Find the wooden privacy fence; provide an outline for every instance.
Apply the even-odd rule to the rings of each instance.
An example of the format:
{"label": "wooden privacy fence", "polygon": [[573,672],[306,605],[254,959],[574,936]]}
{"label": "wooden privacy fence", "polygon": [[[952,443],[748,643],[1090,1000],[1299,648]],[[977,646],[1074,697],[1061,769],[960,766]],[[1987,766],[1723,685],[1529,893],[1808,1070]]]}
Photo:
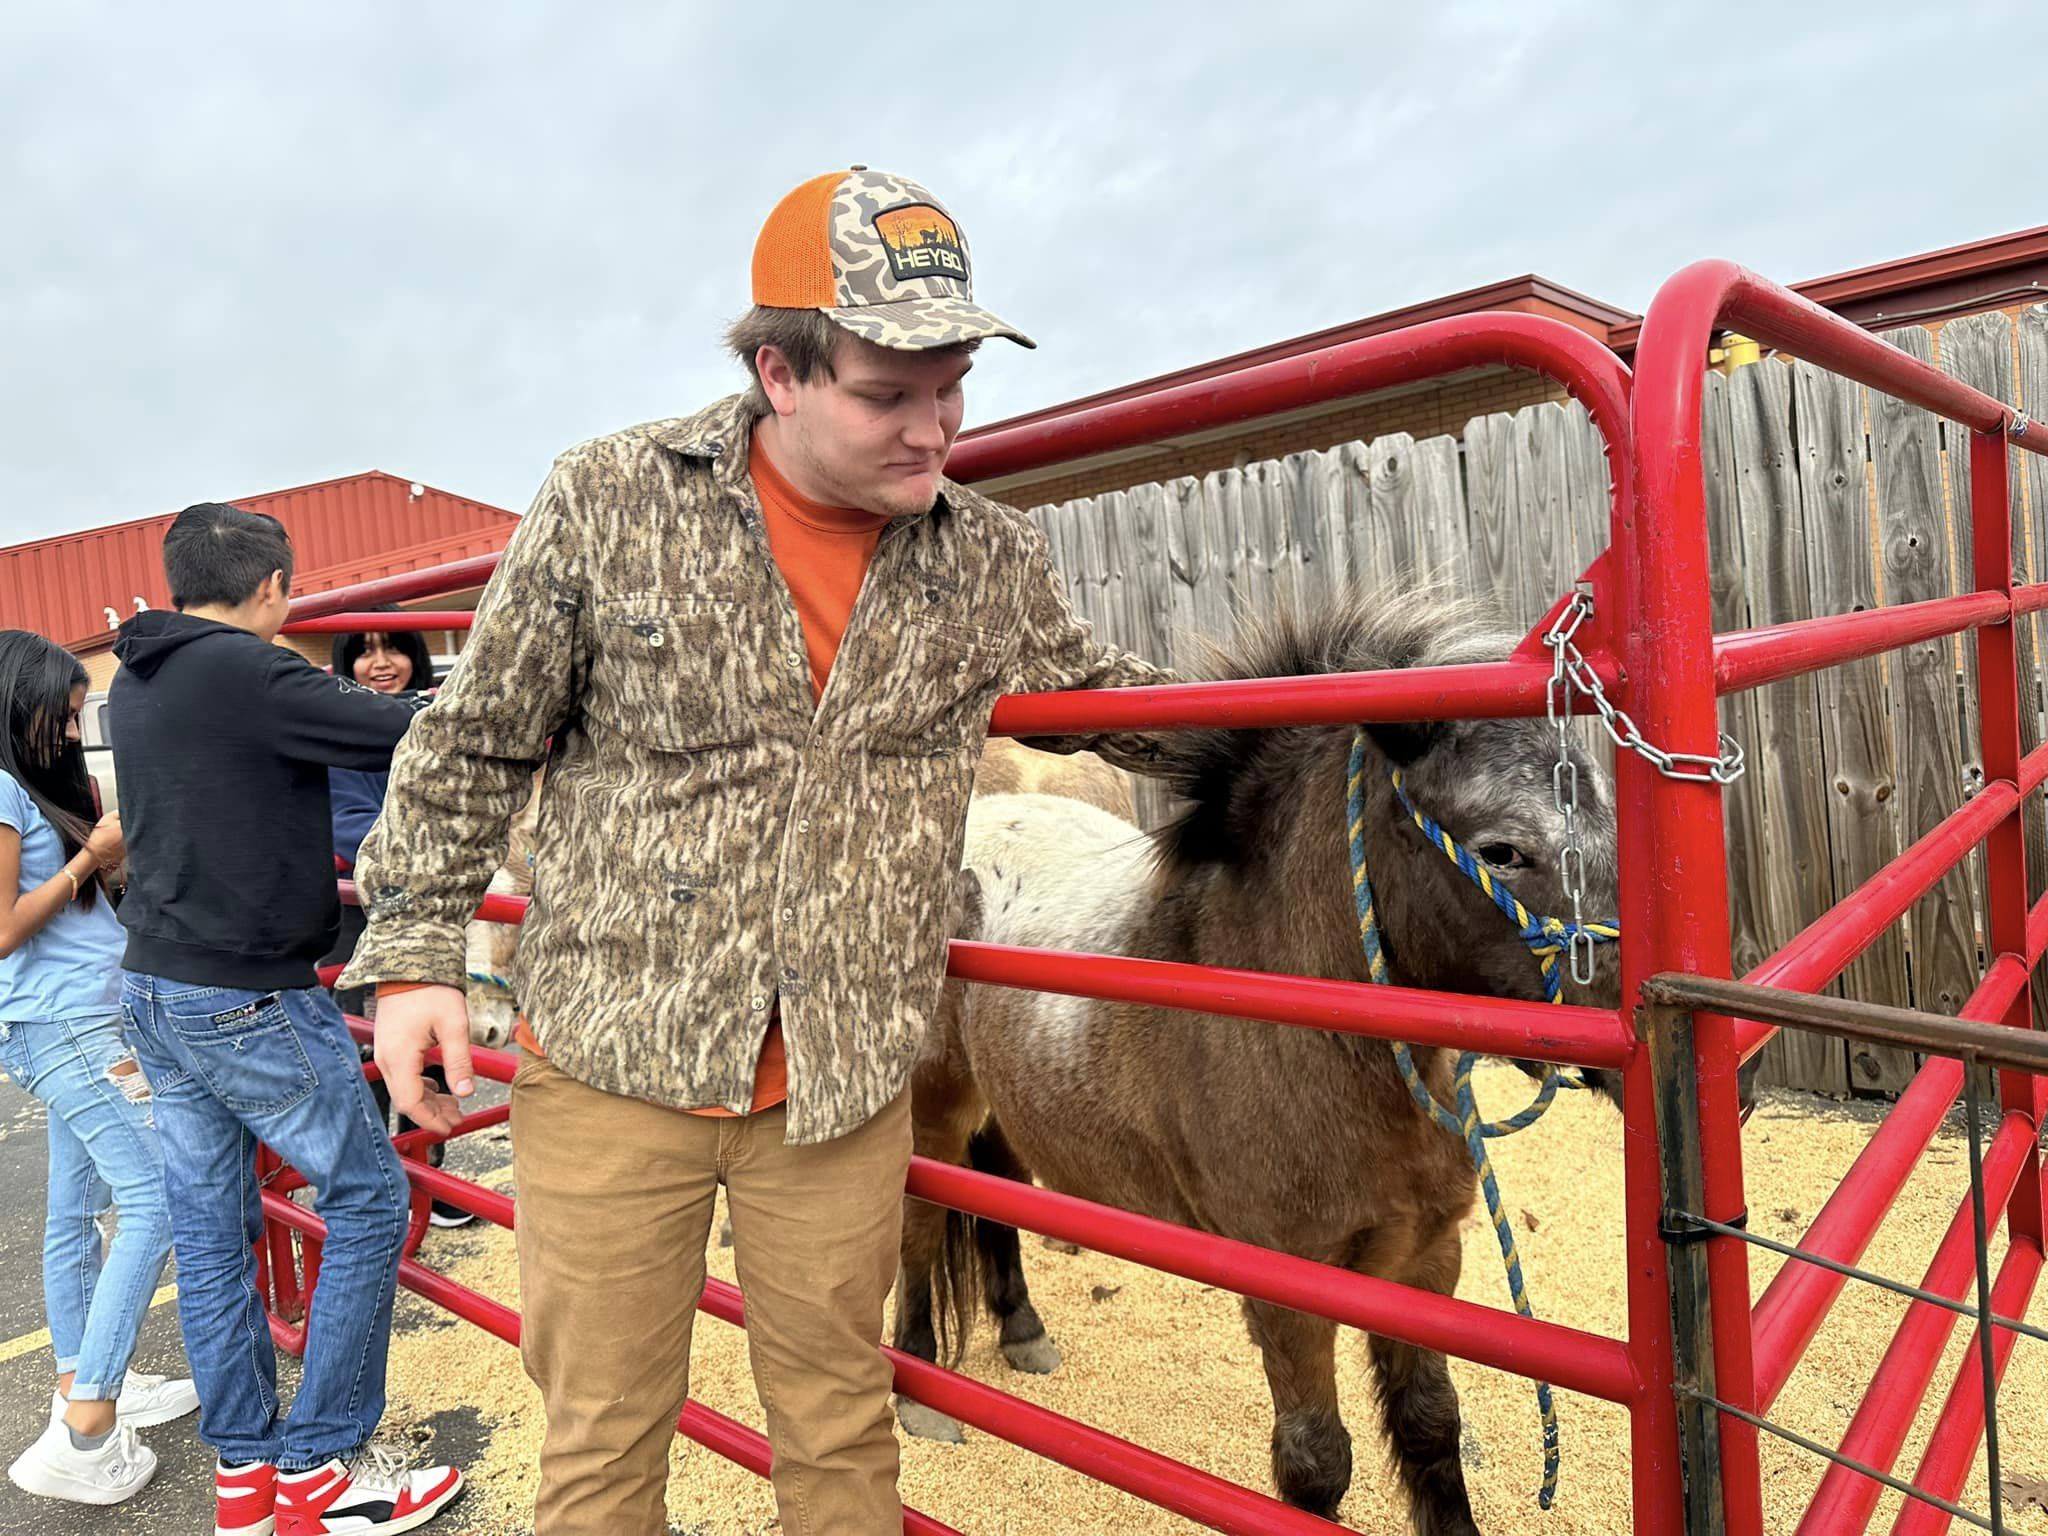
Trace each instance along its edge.
{"label": "wooden privacy fence", "polygon": [[[1577,405],[1547,404],[1471,420],[1462,438],[1396,435],[1034,509],[1079,610],[1113,643],[1179,667],[1199,666],[1202,639],[1227,637],[1235,611],[1314,603],[1344,584],[1431,575],[1488,600],[1508,626],[1531,627],[1607,542],[1605,458],[1600,438]],[[1768,359],[1707,380],[1704,432],[1718,630],[1738,629],[1947,596],[1971,584],[1966,455],[1949,456],[1938,419],[1798,361]],[[1947,638],[1724,700],[1724,725],[1746,745],[1750,770],[1726,795],[1734,956],[1738,976],[1828,909],[1980,787],[1973,646]],[[1954,1014],[1980,972],[1984,881],[1975,855],[1847,971],[1838,991],[1875,1002]],[[1885,339],[2007,403],[2048,410],[2048,304],[2013,318],[2000,312],[1889,333]],[[1906,1052],[1782,1034],[1766,1053],[1767,1080],[1830,1094],[1897,1092],[1914,1068]],[[2015,567],[2048,581],[2048,465],[2034,455],[2014,455]],[[2023,747],[2041,742],[2038,617],[2027,616],[2019,642],[2023,675],[2036,678],[2032,709],[2022,709]],[[2048,869],[2048,827],[2038,798],[2026,818],[2031,895]],[[1171,809],[1156,787],[1140,785],[1141,813],[1154,822]]]}

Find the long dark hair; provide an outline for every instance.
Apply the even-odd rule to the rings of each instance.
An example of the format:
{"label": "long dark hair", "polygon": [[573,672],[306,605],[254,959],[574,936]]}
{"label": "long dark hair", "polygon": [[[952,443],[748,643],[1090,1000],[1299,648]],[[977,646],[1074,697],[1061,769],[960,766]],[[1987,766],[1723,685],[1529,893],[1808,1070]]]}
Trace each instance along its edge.
{"label": "long dark hair", "polygon": [[[349,633],[336,636],[332,650],[333,675],[348,681],[354,681],[354,666],[367,649],[368,633],[384,633],[390,646],[408,659],[413,668],[406,686],[407,692],[422,692],[434,686],[432,659],[422,635],[418,630],[392,630]],[[396,604],[383,604],[359,611],[396,613],[401,611]]]}
{"label": "long dark hair", "polygon": [[[67,863],[84,845],[98,818],[82,744],[65,739],[73,691],[89,682],[85,668],[72,654],[37,634],[19,630],[0,630],[0,733],[0,767],[13,777],[58,832]],[[89,908],[103,883],[98,868],[80,890],[80,902]]]}

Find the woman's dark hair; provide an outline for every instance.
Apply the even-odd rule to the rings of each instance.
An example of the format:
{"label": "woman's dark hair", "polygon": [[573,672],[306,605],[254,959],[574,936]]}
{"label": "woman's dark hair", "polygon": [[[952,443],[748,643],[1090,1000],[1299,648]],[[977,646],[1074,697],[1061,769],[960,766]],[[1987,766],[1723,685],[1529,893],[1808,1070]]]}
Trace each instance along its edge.
{"label": "woman's dark hair", "polygon": [[[431,657],[421,632],[414,630],[383,631],[391,648],[402,654],[412,663],[412,674],[407,684],[407,691],[423,691],[433,686],[434,678]],[[355,664],[368,648],[368,635],[371,631],[338,635],[333,643],[332,660],[334,676],[353,682]],[[357,611],[397,613],[401,611],[396,604],[384,604]]]}
{"label": "woman's dark hair", "polygon": [[[23,787],[33,804],[55,826],[68,862],[84,845],[98,817],[82,745],[65,739],[72,692],[89,681],[84,667],[72,654],[37,634],[19,630],[0,630],[0,766]],[[81,904],[90,907],[103,882],[97,868],[79,892]]]}

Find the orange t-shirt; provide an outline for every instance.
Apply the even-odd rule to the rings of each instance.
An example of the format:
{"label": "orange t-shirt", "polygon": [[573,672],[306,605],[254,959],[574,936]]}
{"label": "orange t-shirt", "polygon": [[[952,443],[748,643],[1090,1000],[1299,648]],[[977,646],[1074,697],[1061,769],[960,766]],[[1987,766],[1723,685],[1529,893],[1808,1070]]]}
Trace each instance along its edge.
{"label": "orange t-shirt", "polygon": [[[749,468],[762,509],[771,553],[795,603],[805,642],[814,695],[821,697],[887,516],[821,504],[804,496],[785,478],[768,457],[757,428],[750,447]],[[771,1018],[757,1064],[752,1113],[774,1107],[787,1098],[786,1052],[777,1012]],[[515,1029],[515,1041],[536,1055],[544,1054],[523,1016]],[[380,997],[408,989],[418,983],[395,982],[379,984]],[[706,1116],[727,1117],[734,1113],[719,1105],[689,1111]]]}

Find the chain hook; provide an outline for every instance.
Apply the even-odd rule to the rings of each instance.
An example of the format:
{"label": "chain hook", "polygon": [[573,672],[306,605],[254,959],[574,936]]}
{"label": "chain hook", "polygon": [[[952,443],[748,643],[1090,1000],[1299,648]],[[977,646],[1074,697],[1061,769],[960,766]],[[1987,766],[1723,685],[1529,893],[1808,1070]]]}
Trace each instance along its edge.
{"label": "chain hook", "polygon": [[1618,749],[1636,752],[1666,777],[1728,785],[1740,778],[1747,764],[1741,743],[1725,732],[1719,734],[1716,756],[1666,751],[1645,739],[1629,715],[1607,699],[1603,682],[1574,640],[1594,611],[1593,594],[1581,583],[1543,638],[1554,657],[1553,673],[1546,690],[1546,715],[1556,731],[1558,756],[1553,769],[1553,801],[1564,822],[1564,847],[1559,870],[1570,906],[1573,931],[1568,943],[1570,974],[1580,986],[1590,985],[1594,978],[1594,940],[1583,928],[1584,852],[1578,808],[1578,771],[1571,753],[1570,731],[1575,695],[1583,694],[1597,710],[1600,724]]}

